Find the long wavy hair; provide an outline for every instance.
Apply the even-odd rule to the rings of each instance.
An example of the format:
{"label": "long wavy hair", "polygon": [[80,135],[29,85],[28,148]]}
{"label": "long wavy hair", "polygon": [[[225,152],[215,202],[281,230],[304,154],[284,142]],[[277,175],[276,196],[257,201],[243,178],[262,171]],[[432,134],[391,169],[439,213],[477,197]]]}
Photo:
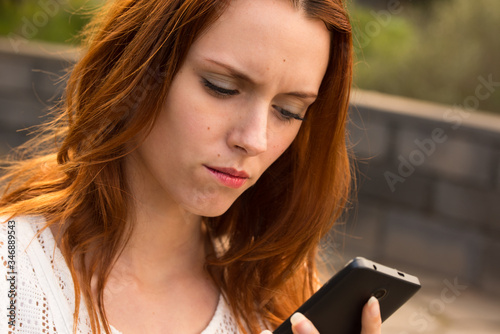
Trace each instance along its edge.
{"label": "long wavy hair", "polygon": [[[66,92],[53,120],[44,125],[40,134],[17,151],[23,154],[10,160],[0,181],[4,189],[0,202],[0,216],[40,215],[46,218],[47,226],[58,232],[56,238],[71,272],[75,288],[74,331],[77,327],[80,301],[82,297],[89,312],[93,332],[100,333],[100,321],[108,334],[110,330],[104,307],[103,293],[110,270],[128,241],[133,228],[128,222],[130,195],[124,172],[124,157],[136,148],[129,144],[140,142],[147,135],[163,106],[172,80],[181,66],[193,41],[223,13],[230,0],[117,0],[99,11],[85,31],[85,52],[70,72]],[[222,240],[223,250],[207,257],[206,268],[228,302],[242,331],[254,333],[260,331],[260,323],[275,328],[316,290],[316,258],[319,243],[342,213],[348,201],[352,182],[346,141],[346,126],[352,74],[352,39],[350,22],[342,0],[288,0],[296,9],[304,12],[307,17],[323,21],[331,35],[330,59],[316,102],[311,106],[296,138],[291,145],[263,175],[255,185],[240,196],[228,211],[218,218],[204,218],[211,241]],[[91,277],[97,277],[97,293],[92,294]]]}

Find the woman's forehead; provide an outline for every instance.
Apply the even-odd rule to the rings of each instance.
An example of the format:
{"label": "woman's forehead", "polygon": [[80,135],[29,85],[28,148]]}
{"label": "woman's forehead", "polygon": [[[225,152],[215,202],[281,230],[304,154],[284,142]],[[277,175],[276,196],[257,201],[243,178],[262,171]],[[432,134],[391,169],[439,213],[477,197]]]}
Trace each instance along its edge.
{"label": "woman's forehead", "polygon": [[325,73],[329,58],[330,40],[330,34],[322,21],[310,19],[300,10],[293,7],[290,1],[284,0],[277,1],[261,0],[237,0],[231,2],[226,10],[212,26],[193,44],[188,57],[207,58],[222,62],[230,62],[233,66],[252,73],[258,78],[269,79],[290,75],[297,77],[307,85],[318,87]]}

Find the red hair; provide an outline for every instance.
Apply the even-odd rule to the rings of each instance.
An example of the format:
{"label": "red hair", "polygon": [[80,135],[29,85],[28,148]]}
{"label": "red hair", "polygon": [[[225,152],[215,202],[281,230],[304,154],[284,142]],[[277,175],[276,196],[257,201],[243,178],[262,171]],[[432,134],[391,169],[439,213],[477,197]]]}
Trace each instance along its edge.
{"label": "red hair", "polygon": [[[1,178],[5,190],[0,200],[0,216],[41,215],[47,219],[47,226],[58,230],[56,237],[72,274],[75,285],[75,329],[79,302],[82,294],[89,311],[93,332],[100,332],[99,319],[103,322],[106,333],[110,333],[103,302],[103,292],[111,267],[127,243],[133,228],[127,221],[130,199],[123,169],[124,157],[132,151],[131,142],[140,142],[152,127],[164,103],[170,85],[194,40],[223,13],[229,1],[211,0],[119,0],[110,5],[97,16],[88,28],[86,53],[72,70],[64,99],[55,120],[44,127],[42,133],[24,146],[25,158],[10,161],[9,171]],[[259,319],[273,328],[292,313],[315,290],[315,259],[319,241],[327,233],[343,211],[350,191],[351,177],[345,138],[352,70],[352,41],[350,24],[342,0],[292,0],[292,4],[311,18],[323,21],[331,34],[330,61],[316,101],[311,106],[296,138],[290,147],[261,177],[255,186],[248,190],[220,217],[204,219],[212,240],[224,240],[224,249],[220,255],[211,254],[207,259],[207,269],[227,300],[242,330],[259,331]],[[93,296],[90,284],[94,274],[97,278],[97,299]]]}

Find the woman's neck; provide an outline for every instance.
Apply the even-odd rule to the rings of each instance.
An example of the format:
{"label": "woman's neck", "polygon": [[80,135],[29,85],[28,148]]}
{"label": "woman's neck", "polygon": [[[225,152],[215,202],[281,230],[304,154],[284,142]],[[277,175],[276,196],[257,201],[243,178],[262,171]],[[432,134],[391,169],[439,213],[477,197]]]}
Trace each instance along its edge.
{"label": "woman's neck", "polygon": [[164,214],[160,212],[153,212],[136,207],[136,213],[134,217],[132,234],[127,244],[117,260],[116,268],[128,268],[126,272],[133,272],[136,279],[148,284],[160,285],[172,278],[180,277],[188,275],[200,275],[203,271],[206,254],[206,243],[207,237],[203,229],[200,217],[190,217],[177,213]]}

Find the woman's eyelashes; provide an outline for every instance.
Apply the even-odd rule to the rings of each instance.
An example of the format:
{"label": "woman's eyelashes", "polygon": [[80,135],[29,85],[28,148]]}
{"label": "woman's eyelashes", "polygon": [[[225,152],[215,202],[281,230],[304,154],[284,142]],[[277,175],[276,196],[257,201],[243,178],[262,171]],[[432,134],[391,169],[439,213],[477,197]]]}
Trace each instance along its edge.
{"label": "woman's eyelashes", "polygon": [[297,120],[302,121],[305,119],[298,114],[290,112],[287,110],[282,108],[275,105],[273,105],[273,108],[279,113],[279,117],[283,119],[284,120],[290,121],[293,119]]}
{"label": "woman's eyelashes", "polygon": [[[204,86],[208,89],[208,92],[212,95],[216,97],[223,98],[227,98],[239,94],[239,91],[236,89],[230,89],[222,87],[210,81],[205,78],[202,78],[202,82]],[[298,114],[291,112],[276,105],[271,106],[278,112],[278,117],[285,121],[290,121],[293,119],[301,121],[305,119]]]}
{"label": "woman's eyelashes", "polygon": [[240,92],[236,89],[229,89],[221,87],[204,78],[202,80],[203,84],[208,90],[211,94],[217,97],[227,97],[235,95],[236,95]]}

